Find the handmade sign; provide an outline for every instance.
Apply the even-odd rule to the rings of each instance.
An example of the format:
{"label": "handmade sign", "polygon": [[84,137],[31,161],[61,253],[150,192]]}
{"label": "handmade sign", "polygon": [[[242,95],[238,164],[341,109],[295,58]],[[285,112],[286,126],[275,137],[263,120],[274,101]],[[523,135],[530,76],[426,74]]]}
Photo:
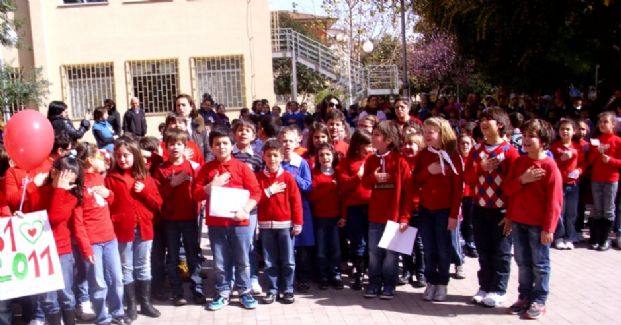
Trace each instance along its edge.
{"label": "handmade sign", "polygon": [[17,217],[10,217],[0,218],[0,300],[4,300],[58,290],[64,288],[62,273],[53,235],[48,219],[46,210],[25,214],[23,218]]}

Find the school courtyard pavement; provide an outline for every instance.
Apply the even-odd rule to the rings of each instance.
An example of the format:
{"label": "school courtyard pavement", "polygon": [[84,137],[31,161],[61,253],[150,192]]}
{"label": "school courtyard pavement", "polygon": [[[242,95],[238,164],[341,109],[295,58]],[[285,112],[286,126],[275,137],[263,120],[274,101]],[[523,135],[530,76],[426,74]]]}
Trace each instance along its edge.
{"label": "school courtyard pavement", "polygon": [[[422,289],[415,289],[409,285],[398,287],[396,297],[391,301],[362,298],[362,291],[354,291],[347,288],[339,291],[331,289],[322,292],[315,286],[308,294],[296,294],[296,302],[290,306],[276,302],[270,305],[260,305],[254,310],[246,310],[241,307],[236,297],[232,298],[231,304],[218,312],[207,311],[203,306],[191,305],[180,307],[158,303],[162,316],[158,319],[150,319],[141,315],[133,324],[137,325],[156,324],[208,324],[305,325],[316,324],[323,325],[340,324],[349,325],[394,324],[515,324],[527,322],[549,324],[621,324],[621,280],[621,251],[612,249],[606,252],[588,251],[583,244],[573,251],[552,250],[551,292],[547,305],[547,314],[537,321],[521,320],[518,316],[506,314],[505,308],[492,309],[470,304],[470,296],[477,291],[476,272],[478,268],[477,259],[466,258],[465,269],[468,277],[463,280],[450,279],[448,301],[440,303],[425,302],[421,299]],[[517,298],[517,266],[513,262],[506,306],[510,304]],[[213,277],[210,272],[206,285],[208,296],[213,293]]]}

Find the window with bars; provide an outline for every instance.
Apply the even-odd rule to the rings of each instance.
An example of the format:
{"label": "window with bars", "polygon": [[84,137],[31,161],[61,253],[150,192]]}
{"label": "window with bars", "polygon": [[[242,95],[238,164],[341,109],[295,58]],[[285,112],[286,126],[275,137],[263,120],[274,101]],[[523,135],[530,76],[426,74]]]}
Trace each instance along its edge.
{"label": "window with bars", "polygon": [[[15,83],[22,79],[23,75],[23,69],[16,67],[11,67],[5,66],[8,72],[8,76],[11,83]],[[26,107],[26,103],[21,100],[12,100],[7,103],[8,109],[11,115],[12,115],[22,110]]]}
{"label": "window with bars", "polygon": [[177,59],[163,59],[159,60],[126,61],[126,72],[128,75],[127,79],[129,83],[128,87],[132,92],[129,96],[137,97],[140,101],[146,113],[162,113],[171,112],[174,108],[174,100],[177,94],[179,82]]}
{"label": "window with bars", "polygon": [[63,65],[61,71],[61,76],[63,87],[63,98],[70,110],[72,118],[82,118],[99,106],[103,105],[103,101],[108,98],[115,98],[114,89],[114,78],[113,63],[109,62],[107,63],[102,63],[71,65]]}
{"label": "window with bars", "polygon": [[223,104],[229,107],[235,107],[240,108],[246,106],[244,61],[242,55],[233,55],[231,56],[205,57],[199,57],[191,58],[191,63],[193,87],[195,98],[202,98],[203,94],[207,93],[211,94],[215,101]]}

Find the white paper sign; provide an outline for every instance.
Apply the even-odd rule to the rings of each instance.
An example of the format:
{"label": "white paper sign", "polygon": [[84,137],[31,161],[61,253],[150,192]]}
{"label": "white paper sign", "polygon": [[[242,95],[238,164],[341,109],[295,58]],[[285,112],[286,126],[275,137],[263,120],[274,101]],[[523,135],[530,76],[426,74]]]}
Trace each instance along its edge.
{"label": "white paper sign", "polygon": [[399,232],[399,224],[395,222],[389,220],[387,223],[383,234],[378,245],[378,247],[386,249],[407,255],[412,255],[413,247],[417,232],[417,228],[412,227],[408,226],[408,228],[403,232]]}
{"label": "white paper sign", "polygon": [[234,212],[242,208],[244,204],[248,201],[250,195],[249,191],[243,189],[224,187],[212,186],[210,196],[210,204],[209,215],[213,217],[218,217],[233,218],[235,214]]}
{"label": "white paper sign", "polygon": [[46,211],[24,214],[24,218],[14,217],[6,217],[0,218],[0,300],[4,300],[58,290],[65,288],[60,264],[55,242]]}

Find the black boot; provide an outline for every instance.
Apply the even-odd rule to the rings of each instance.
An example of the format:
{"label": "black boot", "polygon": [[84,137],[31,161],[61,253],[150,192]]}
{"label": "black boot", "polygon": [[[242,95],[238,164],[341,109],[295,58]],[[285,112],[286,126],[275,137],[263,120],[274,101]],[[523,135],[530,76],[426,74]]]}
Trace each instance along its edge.
{"label": "black boot", "polygon": [[53,314],[48,314],[45,316],[48,325],[61,325],[62,323],[61,321],[62,317],[60,313],[55,313]]}
{"label": "black boot", "polygon": [[75,310],[62,310],[62,318],[64,325],[75,325],[76,323],[76,315]]}
{"label": "black boot", "polygon": [[154,318],[160,317],[161,313],[152,305],[151,298],[151,281],[139,281],[138,285],[139,287],[139,291],[140,311],[143,315]]}
{"label": "black boot", "polygon": [[362,284],[364,273],[364,257],[356,256],[353,259],[353,282],[351,285],[351,289],[355,290],[357,291],[362,289]]}
{"label": "black boot", "polygon": [[137,319],[137,304],[136,299],[135,282],[124,285],[124,293],[126,306],[127,310],[126,312],[126,316],[133,321]]}
{"label": "black boot", "polygon": [[612,227],[612,221],[607,219],[601,219],[600,222],[599,245],[598,250],[601,251],[605,251],[609,249],[610,247],[610,241],[608,237]]}
{"label": "black boot", "polygon": [[588,223],[589,223],[589,232],[590,236],[589,241],[589,248],[594,250],[599,248],[599,240],[600,242],[599,235],[599,223],[600,219],[595,219],[591,218]]}

